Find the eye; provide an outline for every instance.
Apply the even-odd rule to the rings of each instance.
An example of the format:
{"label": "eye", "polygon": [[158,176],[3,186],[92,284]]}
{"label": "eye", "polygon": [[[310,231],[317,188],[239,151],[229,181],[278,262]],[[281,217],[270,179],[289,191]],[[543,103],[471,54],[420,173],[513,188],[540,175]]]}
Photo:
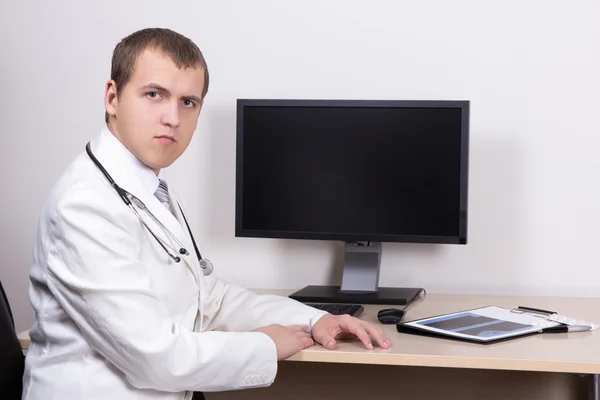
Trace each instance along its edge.
{"label": "eye", "polygon": [[186,98],[183,102],[184,107],[190,108],[195,106],[195,105],[194,101],[187,99]]}
{"label": "eye", "polygon": [[147,96],[151,99],[157,99],[159,97],[159,93],[157,92],[151,92],[147,93]]}

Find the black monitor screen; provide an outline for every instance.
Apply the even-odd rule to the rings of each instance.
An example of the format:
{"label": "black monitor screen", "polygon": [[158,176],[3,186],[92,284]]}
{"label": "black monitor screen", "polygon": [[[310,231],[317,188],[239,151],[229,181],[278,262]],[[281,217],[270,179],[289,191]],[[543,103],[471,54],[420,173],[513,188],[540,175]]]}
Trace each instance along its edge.
{"label": "black monitor screen", "polygon": [[466,243],[467,102],[440,102],[426,105],[415,102],[392,102],[387,104],[372,102],[295,102],[238,100],[238,117],[236,235],[241,236],[327,239]]}

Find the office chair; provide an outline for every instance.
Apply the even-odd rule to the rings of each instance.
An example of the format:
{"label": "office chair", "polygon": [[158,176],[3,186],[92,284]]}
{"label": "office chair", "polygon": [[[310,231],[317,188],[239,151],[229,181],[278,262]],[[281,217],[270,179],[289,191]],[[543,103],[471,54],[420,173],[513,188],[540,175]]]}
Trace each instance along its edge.
{"label": "office chair", "polygon": [[0,281],[0,399],[7,400],[20,400],[22,393],[22,379],[24,371],[24,357],[15,329],[14,321],[11,309],[5,292]]}

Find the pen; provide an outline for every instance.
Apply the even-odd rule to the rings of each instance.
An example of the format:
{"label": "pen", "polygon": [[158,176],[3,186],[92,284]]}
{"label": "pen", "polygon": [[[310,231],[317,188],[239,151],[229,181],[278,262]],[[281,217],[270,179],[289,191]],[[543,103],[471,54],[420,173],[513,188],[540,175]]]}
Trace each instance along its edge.
{"label": "pen", "polygon": [[521,306],[517,307],[518,310],[534,312],[535,313],[548,314],[553,315],[551,314],[555,314],[555,312],[547,310],[540,309],[529,307],[524,306]]}
{"label": "pen", "polygon": [[548,327],[541,330],[542,333],[552,333],[573,332],[579,332],[591,330],[592,327],[588,325],[557,325],[559,326]]}

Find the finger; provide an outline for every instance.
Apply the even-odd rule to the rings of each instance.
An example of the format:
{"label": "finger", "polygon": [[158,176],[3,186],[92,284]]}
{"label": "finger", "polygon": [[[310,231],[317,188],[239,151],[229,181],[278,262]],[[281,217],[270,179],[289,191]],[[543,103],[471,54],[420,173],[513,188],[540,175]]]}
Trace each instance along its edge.
{"label": "finger", "polygon": [[381,348],[390,348],[391,344],[387,337],[384,334],[381,328],[368,322],[364,321],[363,320],[362,324],[366,331],[377,343]]}
{"label": "finger", "polygon": [[325,348],[330,349],[334,349],[336,346],[336,341],[333,336],[330,335],[330,334],[323,330],[318,332],[313,332],[313,336],[316,342],[317,342],[324,346]]}
{"label": "finger", "polygon": [[323,346],[328,349],[333,349],[336,347],[336,343],[335,336],[339,333],[340,329],[335,329],[334,332],[330,332],[328,329],[321,327],[321,329],[315,330],[313,329],[312,335],[315,341],[319,343]]}
{"label": "finger", "polygon": [[298,331],[300,332],[296,332],[296,336],[301,337],[311,337],[311,336],[308,332],[302,331]]}
{"label": "finger", "polygon": [[360,324],[358,319],[354,319],[347,324],[347,330],[352,333],[355,334],[367,349],[372,350],[373,346],[372,341],[364,327]]}
{"label": "finger", "polygon": [[302,337],[301,339],[301,343],[303,348],[309,347],[313,345],[314,345],[314,340],[310,337]]}

